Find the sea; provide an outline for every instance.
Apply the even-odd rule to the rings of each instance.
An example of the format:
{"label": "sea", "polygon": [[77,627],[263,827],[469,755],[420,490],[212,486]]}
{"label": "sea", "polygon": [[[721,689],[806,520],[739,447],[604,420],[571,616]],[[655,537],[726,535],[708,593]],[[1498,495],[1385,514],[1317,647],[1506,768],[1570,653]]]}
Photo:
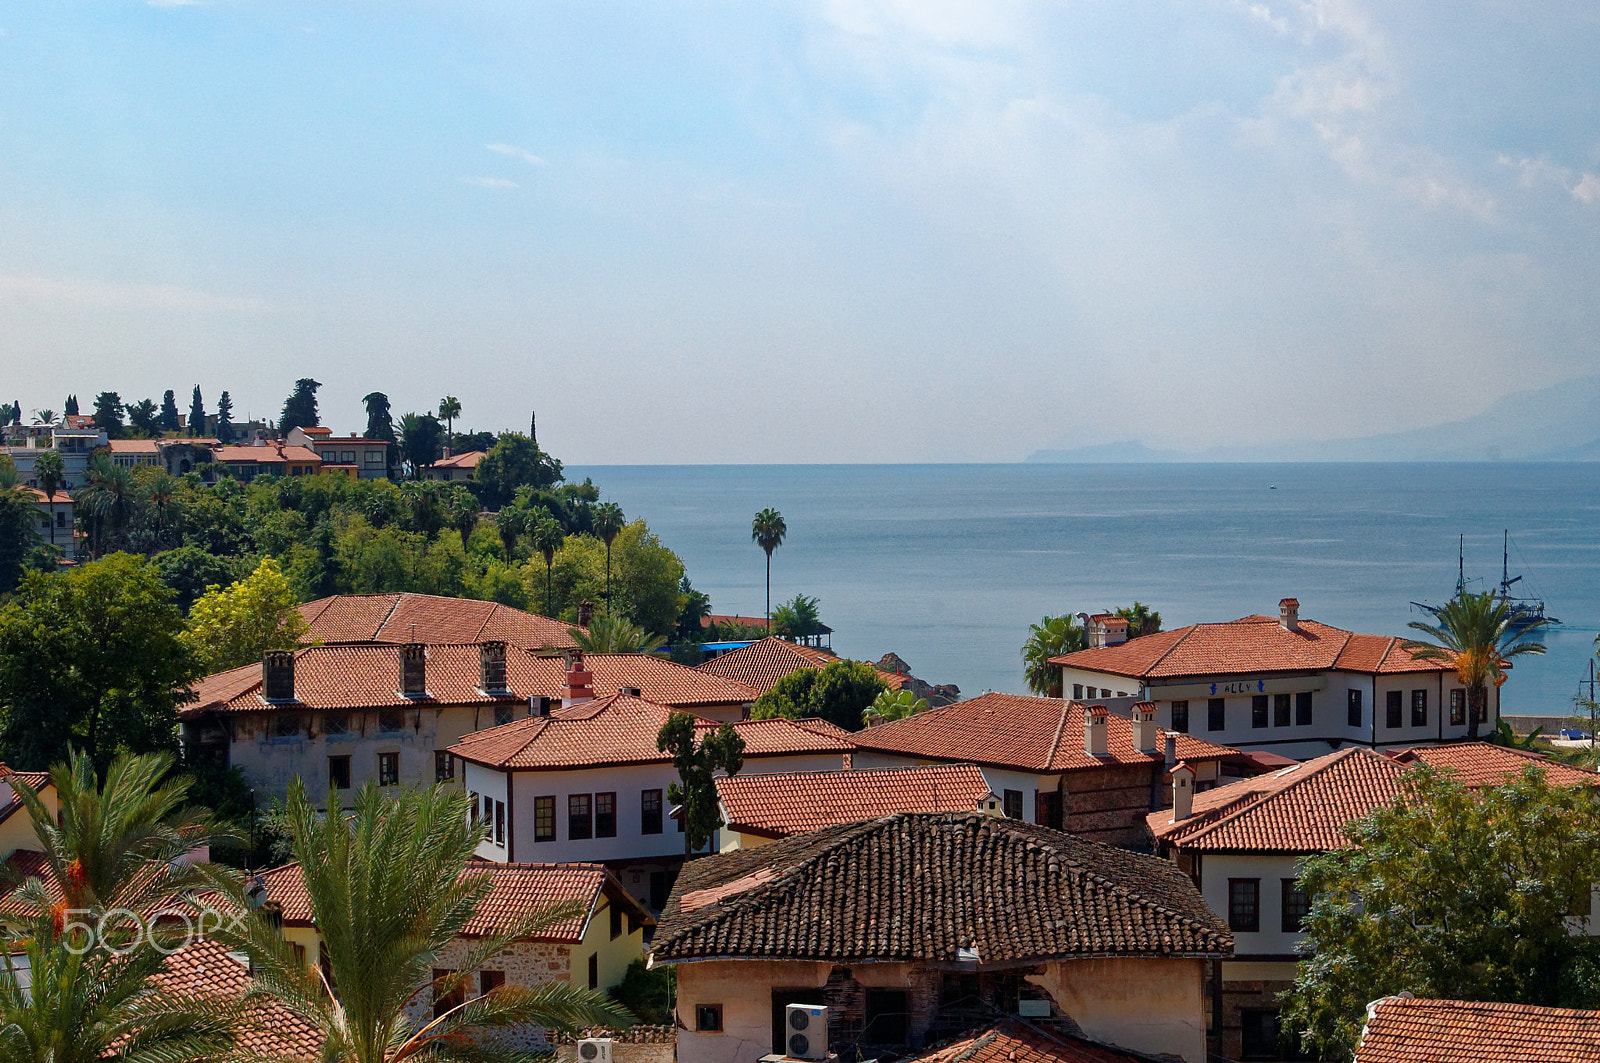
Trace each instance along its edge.
{"label": "sea", "polygon": [[1409,635],[1408,623],[1430,618],[1412,603],[1442,604],[1455,592],[1460,542],[1470,589],[1495,589],[1501,580],[1503,536],[1509,533],[1509,570],[1519,594],[1541,597],[1561,624],[1543,630],[1546,655],[1518,657],[1503,693],[1504,712],[1539,715],[1571,714],[1600,632],[1600,463],[1318,464],[1043,464],[620,466],[568,467],[568,478],[592,477],[603,496],[649,526],[684,561],[693,586],[709,595],[714,613],[762,616],[765,610],[765,554],[749,537],[753,515],[768,506],[782,512],[789,533],[772,558],[773,605],[802,594],[817,598],[836,653],[867,661],[894,651],[926,682],[957,684],[964,695],[1025,691],[1020,651],[1032,625],[1045,616],[1100,611],[1141,602],[1160,613],[1164,627],[1276,612],[1281,597],[1297,597],[1302,617],[1363,633]]}

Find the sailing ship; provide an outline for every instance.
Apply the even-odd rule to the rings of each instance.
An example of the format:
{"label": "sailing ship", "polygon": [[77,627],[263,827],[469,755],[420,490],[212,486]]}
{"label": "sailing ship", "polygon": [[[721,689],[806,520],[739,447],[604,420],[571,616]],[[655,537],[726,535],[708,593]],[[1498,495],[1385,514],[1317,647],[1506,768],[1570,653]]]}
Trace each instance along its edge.
{"label": "sailing ship", "polygon": [[[1513,594],[1513,587],[1525,578],[1520,574],[1514,577],[1509,575],[1509,529],[1504,531],[1502,576],[1496,592],[1501,601],[1509,603],[1511,617],[1508,629],[1511,633],[1519,634],[1538,627],[1561,624],[1561,620],[1547,615],[1544,600],[1536,595]],[[1464,534],[1458,539],[1458,577],[1454,597],[1458,598],[1466,591],[1467,583],[1464,574]],[[1426,612],[1436,617],[1441,609],[1423,602],[1411,602],[1412,607]]]}

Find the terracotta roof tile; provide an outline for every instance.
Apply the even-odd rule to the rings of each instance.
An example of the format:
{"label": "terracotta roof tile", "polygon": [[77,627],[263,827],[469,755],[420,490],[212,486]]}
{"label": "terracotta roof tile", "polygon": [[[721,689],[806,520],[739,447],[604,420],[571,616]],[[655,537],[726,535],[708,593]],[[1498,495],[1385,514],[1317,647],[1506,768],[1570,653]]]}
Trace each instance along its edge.
{"label": "terracotta roof tile", "polygon": [[[1174,863],[1121,850],[1021,821],[970,814],[902,814],[849,824],[689,862],[682,869],[651,946],[656,962],[725,957],[816,959],[840,963],[883,961],[954,962],[970,947],[982,963],[1028,962],[1063,957],[1131,955],[1224,955],[1232,953],[1232,935]],[[752,885],[686,910],[683,897],[745,879]]]}
{"label": "terracotta roof tile", "polygon": [[1518,1004],[1390,997],[1373,1004],[1356,1055],[1356,1063],[1593,1063],[1600,1058],[1600,1011],[1561,1009]]}
{"label": "terracotta roof tile", "polygon": [[1428,746],[1421,746],[1398,753],[1395,759],[1408,764],[1421,760],[1439,769],[1451,769],[1466,786],[1475,787],[1505,782],[1531,765],[1541,767],[1550,785],[1600,785],[1600,775],[1563,764],[1536,752],[1492,745],[1481,742],[1459,742]]}
{"label": "terracotta roof tile", "polygon": [[268,446],[225,445],[215,448],[213,452],[215,460],[222,463],[245,464],[285,464],[291,462],[320,464],[321,459],[314,451],[305,447],[273,444]]}
{"label": "terracotta roof tile", "polygon": [[901,812],[964,812],[978,810],[984,798],[993,796],[981,770],[970,764],[889,769],[816,772],[783,772],[754,775],[741,774],[716,780],[730,829],[774,838],[803,833],[837,824]]}
{"label": "terracotta roof tile", "polygon": [[306,640],[327,643],[360,642],[406,643],[413,642],[470,643],[496,639],[524,649],[576,647],[565,623],[494,602],[411,593],[365,595],[339,595],[306,603],[299,608],[310,628]]}
{"label": "terracotta roof tile", "polygon": [[1300,620],[1295,631],[1284,630],[1277,617],[1255,615],[1224,623],[1203,623],[1145,636],[1115,646],[1083,650],[1050,659],[1055,664],[1133,678],[1160,678],[1269,672],[1339,670],[1368,673],[1438,672],[1452,670],[1446,662],[1416,660],[1402,645],[1405,640],[1394,637],[1356,634],[1310,620]]}
{"label": "terracotta roof tile", "polygon": [[[860,747],[942,761],[960,761],[1046,773],[1086,770],[1113,764],[1147,764],[1164,758],[1164,732],[1158,732],[1157,751],[1142,754],[1133,748],[1132,721],[1117,715],[1109,716],[1107,758],[1090,757],[1083,748],[1083,705],[1069,700],[991,692],[953,705],[933,709],[859,733],[855,738]],[[1177,756],[1190,762],[1225,759],[1245,762],[1239,751],[1181,733],[1177,736]]]}
{"label": "terracotta roof tile", "polygon": [[699,671],[740,682],[763,694],[783,676],[800,669],[820,669],[841,659],[836,656],[816,648],[801,646],[775,636],[770,636],[719,656],[699,666]]}
{"label": "terracotta roof tile", "polygon": [[1046,1030],[1016,1018],[1006,1018],[987,1029],[912,1057],[905,1063],[1151,1063],[1153,1057],[1052,1030]]}
{"label": "terracotta roof tile", "polygon": [[445,468],[474,469],[485,456],[487,452],[475,450],[465,452],[440,459],[434,462],[430,467],[434,469]]}
{"label": "terracotta roof tile", "polygon": [[35,488],[23,487],[23,491],[34,499],[36,504],[44,505],[51,504],[58,505],[71,504],[73,500],[68,492],[64,490],[56,490],[52,496],[47,498],[43,491]]}
{"label": "terracotta roof tile", "polygon": [[[253,981],[245,964],[232,957],[224,945],[199,937],[173,953],[165,962],[155,981],[174,995],[193,1000],[211,998],[238,999],[251,989]],[[257,997],[246,1008],[244,1024],[238,1035],[237,1048],[265,1056],[309,1061],[319,1058],[324,1039],[317,1028],[303,1017],[269,997]]]}
{"label": "terracotta roof tile", "polygon": [[[553,770],[623,764],[664,763],[672,758],[657,749],[657,734],[674,710],[642,698],[625,695],[609,695],[556,711],[545,717],[532,717],[471,733],[448,750],[463,759],[490,767],[512,770]],[[855,749],[852,735],[822,721],[778,719],[742,722],[731,725],[746,741],[746,757],[845,752]],[[720,726],[711,720],[699,719],[696,726],[708,730]]]}
{"label": "terracotta roof tile", "polygon": [[[746,684],[647,654],[604,654],[584,653],[584,667],[593,674],[592,687],[598,695],[614,693],[624,687],[637,688],[643,698],[658,704],[688,709],[699,706],[736,706],[755,702],[758,692]],[[566,663],[560,655],[533,658],[533,694],[558,697],[566,681]]]}

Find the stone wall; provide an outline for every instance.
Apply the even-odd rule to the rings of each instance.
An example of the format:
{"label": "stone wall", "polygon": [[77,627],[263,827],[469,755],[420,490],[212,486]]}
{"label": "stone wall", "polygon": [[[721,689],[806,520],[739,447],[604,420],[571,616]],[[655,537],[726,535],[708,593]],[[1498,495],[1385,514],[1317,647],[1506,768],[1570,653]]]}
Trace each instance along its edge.
{"label": "stone wall", "polygon": [[1070,833],[1106,844],[1138,849],[1149,845],[1145,816],[1156,807],[1152,800],[1153,790],[1158,787],[1162,766],[1158,762],[1154,765],[1133,765],[1068,773],[1062,779],[1065,830]]}
{"label": "stone wall", "polygon": [[[504,972],[506,985],[531,987],[546,983],[568,981],[570,973],[570,948],[565,945],[531,942],[518,942],[490,961],[485,970]],[[531,1026],[505,1033],[504,1042],[521,1049],[542,1050],[551,1047],[544,1028]],[[479,943],[473,940],[457,938],[444,949],[438,962],[439,969],[458,969],[465,958]],[[415,1020],[431,1013],[433,1001],[431,992],[422,992],[409,1011]],[[477,994],[479,985],[476,972],[465,990],[469,998]]]}

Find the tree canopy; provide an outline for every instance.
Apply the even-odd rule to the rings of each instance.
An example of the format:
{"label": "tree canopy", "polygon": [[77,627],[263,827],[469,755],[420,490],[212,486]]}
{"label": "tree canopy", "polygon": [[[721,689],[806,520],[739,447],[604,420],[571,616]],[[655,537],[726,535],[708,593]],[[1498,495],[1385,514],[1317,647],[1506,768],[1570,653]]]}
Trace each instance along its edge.
{"label": "tree canopy", "polygon": [[888,684],[871,664],[853,661],[836,661],[820,669],[797,669],[782,677],[753,704],[752,719],[783,717],[794,719],[821,718],[849,731],[861,730],[864,714],[874,703],[880,694],[888,690]]}
{"label": "tree canopy", "polygon": [[1038,695],[1052,697],[1063,697],[1063,683],[1060,667],[1049,663],[1050,658],[1085,648],[1085,631],[1071,616],[1043,617],[1040,622],[1031,626],[1029,636],[1021,651],[1025,667],[1025,679],[1030,691]]}
{"label": "tree canopy", "polygon": [[213,585],[193,604],[182,638],[194,655],[198,670],[205,675],[260,661],[267,651],[293,648],[309,627],[298,611],[298,600],[273,557],[264,558],[250,575],[226,587]]}
{"label": "tree canopy", "polygon": [[107,433],[109,439],[122,438],[124,433],[123,414],[123,405],[118,392],[103,392],[95,395],[93,417],[97,428]]}
{"label": "tree canopy", "polygon": [[519,433],[502,433],[479,462],[475,471],[482,500],[487,508],[496,509],[510,502],[519,487],[547,488],[562,480],[562,463],[542,451],[532,439]]}
{"label": "tree canopy", "polygon": [[689,713],[672,712],[658,734],[658,750],[671,754],[680,780],[669,785],[669,802],[682,808],[686,855],[707,845],[713,832],[723,825],[715,783],[716,772],[721,771],[731,776],[742,770],[745,741],[729,724],[725,723],[715,730],[707,730],[697,743],[695,718]]}
{"label": "tree canopy", "polygon": [[290,396],[286,399],[280,415],[277,427],[279,432],[285,435],[295,427],[315,427],[320,425],[316,394],[321,384],[311,378],[300,378],[295,384]]}
{"label": "tree canopy", "polygon": [[1505,667],[1515,656],[1544,654],[1546,648],[1536,638],[1537,629],[1549,622],[1541,618],[1531,622],[1519,620],[1512,603],[1491,591],[1476,593],[1463,591],[1436,611],[1434,624],[1414,620],[1407,626],[1426,635],[1429,641],[1410,640],[1403,644],[1419,659],[1452,664],[1468,695],[1468,737],[1477,738],[1480,723],[1487,718],[1487,687],[1491,683],[1498,688],[1506,681]]}

